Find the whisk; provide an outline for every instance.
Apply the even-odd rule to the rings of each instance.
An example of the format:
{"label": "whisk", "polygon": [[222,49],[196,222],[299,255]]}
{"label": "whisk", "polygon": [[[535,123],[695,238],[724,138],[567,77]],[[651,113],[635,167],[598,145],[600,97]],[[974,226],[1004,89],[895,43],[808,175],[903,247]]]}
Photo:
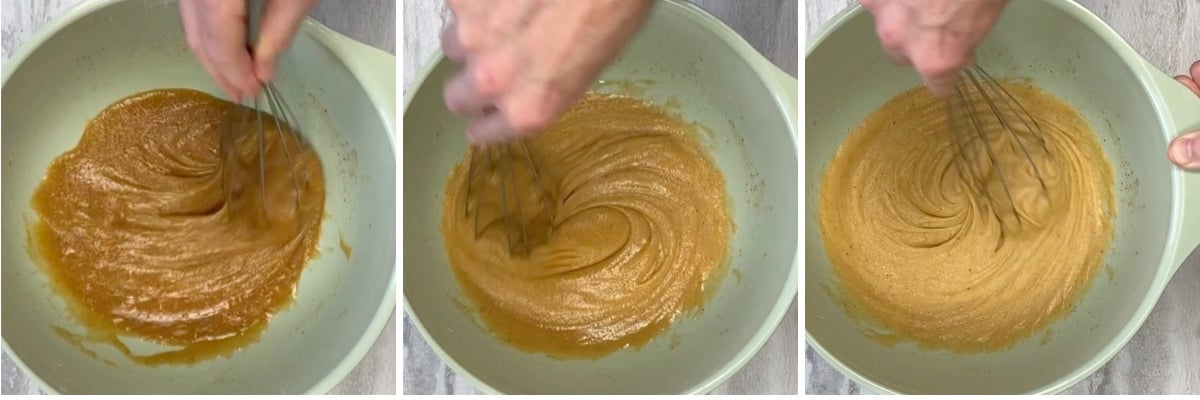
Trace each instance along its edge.
{"label": "whisk", "polygon": [[[294,193],[294,206],[296,211],[300,210],[301,186],[296,167],[299,153],[304,149],[305,143],[297,128],[298,120],[273,83],[267,83],[263,85],[260,97],[251,100],[249,107],[241,107],[236,110],[228,131],[222,138],[221,148],[223,159],[224,184],[226,204],[236,204],[242,196],[248,181],[258,188],[259,212],[265,217],[270,207],[267,197],[272,183],[267,181],[267,169],[285,167]],[[270,162],[268,143],[268,132],[273,126],[274,132],[278,136],[276,142],[283,154],[286,165],[276,165]],[[246,148],[240,144],[245,140],[253,140],[250,146],[254,152],[252,157],[255,171],[247,171],[242,161],[243,157],[238,148]],[[257,172],[257,180],[246,174]]]}
{"label": "whisk", "polygon": [[511,256],[527,257],[533,248],[546,242],[553,231],[553,208],[555,204],[551,189],[545,185],[546,177],[541,174],[525,139],[519,139],[513,142],[503,144],[476,146],[470,148],[463,209],[464,215],[472,220],[476,241],[496,224],[500,225]]}
{"label": "whisk", "polygon": [[[254,182],[259,189],[259,213],[265,220],[270,207],[267,197],[273,183],[267,181],[268,169],[286,167],[294,195],[294,212],[298,214],[301,204],[301,184],[296,167],[299,155],[306,145],[298,129],[298,120],[274,83],[266,82],[261,87],[260,95],[250,100],[248,107],[238,107],[231,122],[227,134],[221,137],[223,184],[226,203],[234,214],[245,205],[241,200],[247,181]],[[247,44],[253,44],[258,35],[258,26],[260,2],[251,1],[247,3]],[[242,140],[253,140],[254,155],[257,165],[257,180],[255,181],[245,167],[239,150]],[[277,142],[282,151],[286,165],[269,163],[268,131],[272,126],[277,137]],[[294,144],[290,148],[289,141]]]}
{"label": "whisk", "polygon": [[[1021,178],[1036,179],[1038,193],[1048,204],[1050,194],[1043,174],[1035,160],[1036,152],[1049,156],[1050,152],[1039,124],[1019,101],[983,68],[975,65],[963,71],[953,94],[946,99],[950,122],[959,150],[959,160],[970,175],[981,199],[987,204],[1003,228],[1019,228],[1028,221],[1016,207],[1015,192]],[[1009,155],[1012,162],[1001,162]],[[1001,241],[1006,230],[1001,229]]]}

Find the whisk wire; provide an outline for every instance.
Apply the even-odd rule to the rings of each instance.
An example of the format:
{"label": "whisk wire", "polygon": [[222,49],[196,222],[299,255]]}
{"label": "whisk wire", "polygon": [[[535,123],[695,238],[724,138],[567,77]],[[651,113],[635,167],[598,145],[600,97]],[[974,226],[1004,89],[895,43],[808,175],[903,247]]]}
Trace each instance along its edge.
{"label": "whisk wire", "polygon": [[[543,185],[542,178],[538,172],[538,169],[534,162],[530,151],[525,141],[522,140],[517,142],[517,144],[521,150],[533,178],[535,189],[539,190],[542,195],[544,196],[548,195],[549,190]],[[548,228],[551,234],[553,231],[553,225],[551,224]]]}
{"label": "whisk wire", "polygon": [[256,117],[258,150],[260,184],[264,188],[260,192],[260,197],[265,211],[267,206],[266,171],[265,159],[266,155],[264,139],[263,120],[263,114],[259,106],[259,99],[253,100]]}
{"label": "whisk wire", "polygon": [[[472,218],[475,238],[479,238],[491,223],[500,223],[504,231],[505,241],[511,255],[528,256],[535,244],[531,235],[531,225],[537,224],[537,219],[544,217],[551,204],[547,190],[542,184],[542,179],[532,153],[523,139],[512,143],[471,147],[469,156],[465,186],[464,213]],[[500,205],[499,216],[483,216],[486,220],[481,221],[481,215],[488,204],[496,205]],[[524,186],[519,168],[523,165],[528,168],[532,187]],[[546,224],[546,236],[553,232],[553,222]],[[530,190],[536,200],[531,201]]]}
{"label": "whisk wire", "polygon": [[[285,108],[286,104],[278,93],[273,84],[268,83],[263,91],[266,95],[267,101],[272,113],[276,115],[275,122],[276,128],[284,155],[290,170],[295,165],[288,147],[287,141],[284,133],[284,129],[291,131],[298,126],[297,121],[291,115],[290,111]],[[299,180],[296,175],[296,171],[292,170],[290,176],[295,194],[295,208],[300,209],[300,189]],[[296,140],[298,144],[303,146],[304,142],[300,140]],[[282,118],[285,122],[281,124],[279,119]]]}
{"label": "whisk wire", "polygon": [[[272,119],[287,166],[287,170],[293,191],[295,211],[298,213],[301,207],[301,180],[297,169],[300,153],[307,145],[299,130],[299,119],[274,83],[265,81],[261,86],[261,94],[249,100],[249,107],[238,107],[228,132],[221,139],[223,158],[223,172],[227,203],[234,209],[240,209],[241,205],[234,205],[237,197],[241,197],[242,182],[236,182],[243,172],[239,154],[239,142],[247,135],[253,134],[255,138],[244,138],[250,140],[256,140],[259,195],[262,216],[267,217],[269,213],[268,191],[272,190],[268,181],[268,167],[275,168],[276,164],[268,165],[268,152],[273,145],[268,143],[266,118]],[[252,44],[257,42],[263,1],[254,0],[246,2],[247,12],[246,43]],[[294,157],[288,144],[290,136],[296,144],[297,152]],[[247,50],[252,52],[254,46],[248,46]],[[254,126],[248,126],[252,122]]]}
{"label": "whisk wire", "polygon": [[[1020,227],[1026,220],[1017,208],[1011,176],[1006,176],[1005,167],[1000,161],[998,150],[1019,150],[1033,176],[1040,184],[1040,194],[1049,199],[1049,190],[1044,177],[1026,143],[1031,135],[1046,154],[1050,153],[1040,126],[1018,99],[984,69],[977,65],[964,70],[953,96],[947,99],[947,109],[959,149],[959,159],[967,168],[982,199],[1002,223],[1010,214]],[[989,173],[994,176],[1001,189],[1005,202],[1001,202],[988,188]],[[980,164],[978,156],[986,156],[988,160]],[[1005,143],[1009,143],[1007,148],[996,149]],[[982,106],[977,106],[976,99],[982,100]],[[968,146],[977,139],[978,146]],[[1002,228],[1001,239],[1002,244],[1004,232]]]}
{"label": "whisk wire", "polygon": [[[975,73],[967,73],[979,92],[986,94],[983,97],[995,115],[999,116],[1007,113],[1000,109],[992,97],[985,93],[989,90],[1002,100],[1008,100],[1008,104],[1015,108],[1013,116],[1024,125],[1025,131],[1018,131],[1011,125],[1007,118],[997,118],[1005,131],[1012,133],[1014,141],[1028,161],[1033,173],[1044,191],[1048,191],[1043,177],[1037,165],[1024,142],[1023,136],[1033,136],[1042,146],[1047,155],[1049,151],[1041,134],[1040,126],[1023,105],[1017,99],[989,74],[981,68],[977,66],[973,68]],[[981,85],[976,75],[981,76],[988,84]],[[1030,133],[1027,135],[1021,135],[1022,132]]]}
{"label": "whisk wire", "polygon": [[239,105],[235,110],[227,132],[220,139],[221,143],[223,179],[226,201],[231,207],[231,212],[236,213],[242,208],[238,200],[243,189],[242,170],[254,167],[242,167],[240,144],[243,140],[254,140],[253,147],[255,154],[259,192],[257,197],[260,204],[259,210],[263,217],[267,216],[270,210],[268,191],[272,190],[268,181],[268,167],[275,168],[274,164],[268,165],[271,149],[274,145],[268,143],[268,126],[274,125],[278,139],[278,144],[284,154],[294,199],[293,204],[297,213],[301,207],[301,185],[296,166],[299,154],[293,155],[288,143],[290,136],[300,149],[305,146],[305,142],[296,129],[297,122],[277,88],[272,84],[268,83],[263,85],[261,96],[248,100],[248,106]]}
{"label": "whisk wire", "polygon": [[[992,166],[992,172],[996,174],[998,178],[1005,195],[1011,200],[1012,196],[1007,180],[1004,178],[1003,169],[1000,165],[994,149],[989,145],[990,141],[986,134],[986,129],[983,123],[980,119],[974,104],[969,101],[964,102],[968,109],[966,114],[970,119],[974,133],[978,136],[980,141],[985,144],[983,147],[987,155]],[[999,115],[999,112],[995,105],[989,97],[973,74],[967,73],[966,75],[972,84],[993,112]],[[1001,126],[1007,127],[1002,121]],[[980,188],[986,190],[986,186]],[[992,201],[993,206],[996,203]]]}

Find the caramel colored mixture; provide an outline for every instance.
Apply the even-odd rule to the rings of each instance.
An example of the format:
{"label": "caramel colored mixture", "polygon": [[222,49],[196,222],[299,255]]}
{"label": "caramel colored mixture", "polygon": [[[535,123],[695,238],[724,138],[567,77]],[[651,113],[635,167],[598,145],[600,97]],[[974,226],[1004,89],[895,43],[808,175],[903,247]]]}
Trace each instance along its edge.
{"label": "caramel colored mixture", "polygon": [[[450,264],[466,294],[491,332],[517,348],[561,358],[595,358],[630,346],[642,346],[668,326],[681,313],[698,308],[727,259],[732,224],[728,213],[724,177],[692,136],[694,127],[661,109],[631,97],[590,94],[570,109],[554,126],[527,141],[530,158],[518,147],[508,152],[483,148],[496,162],[463,159],[447,182],[442,229]],[[518,214],[510,202],[506,209],[498,199],[502,173],[513,172],[522,196],[547,196],[550,207],[526,207]],[[510,221],[526,221],[530,250],[509,247],[505,226],[505,209]],[[537,197],[527,197],[521,204],[539,204]],[[536,162],[536,180],[527,161]],[[468,190],[469,175],[479,180]]]}
{"label": "caramel colored mixture", "polygon": [[[263,114],[265,181],[259,177],[258,121],[250,109],[193,90],[158,90],[139,93],[110,105],[88,124],[77,146],[53,161],[32,202],[41,220],[33,229],[36,253],[91,332],[89,338],[107,340],[138,362],[150,364],[192,362],[228,353],[254,339],[272,316],[291,301],[304,265],[316,252],[326,190],[321,165],[315,153],[289,133],[282,134],[273,119]],[[133,356],[115,337],[130,336],[174,349],[163,353]],[[222,152],[222,141],[236,149]]]}
{"label": "caramel colored mixture", "polygon": [[[819,202],[819,216],[825,246],[847,299],[892,331],[877,338],[889,340],[912,340],[924,345],[966,352],[990,351],[1006,348],[1068,312],[1094,276],[1113,233],[1111,223],[1115,213],[1112,172],[1094,133],[1078,112],[1061,100],[1025,82],[1008,81],[1003,83],[1039,124],[1047,153],[1024,128],[1014,131],[1027,146],[1029,156],[1010,139],[1001,141],[998,121],[981,99],[976,99],[979,120],[993,145],[997,168],[990,163],[979,141],[957,142],[941,100],[920,87],[897,96],[867,118],[841,145],[823,180]],[[1013,201],[998,191],[1000,175],[1006,180]],[[1044,191],[1030,165],[1036,166],[1047,186]],[[982,194],[986,190],[999,200],[990,204]],[[960,148],[967,150],[969,164],[959,157]]]}

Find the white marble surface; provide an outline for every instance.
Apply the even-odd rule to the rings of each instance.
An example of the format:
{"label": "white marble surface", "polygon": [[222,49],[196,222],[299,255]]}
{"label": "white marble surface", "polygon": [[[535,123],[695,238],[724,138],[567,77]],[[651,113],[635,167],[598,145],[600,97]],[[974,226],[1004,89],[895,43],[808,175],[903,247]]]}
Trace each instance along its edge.
{"label": "white marble surface", "polygon": [[[798,47],[797,33],[798,17],[798,0],[760,0],[746,1],[696,0],[697,4],[708,10],[736,30],[757,49],[784,70],[796,76]],[[749,363],[726,383],[714,390],[712,394],[798,394],[798,352],[797,305],[794,301],[788,315],[766,344]],[[437,356],[405,316],[404,323],[404,373],[403,394],[478,394],[465,378],[459,376]],[[440,45],[439,38],[440,32],[451,16],[441,0],[409,0],[404,2],[403,17],[403,75],[405,91],[413,82],[413,78]]]}
{"label": "white marble surface", "polygon": [[[394,54],[396,41],[395,23],[396,13],[396,3],[392,0],[342,0],[321,2],[310,14],[315,18],[335,30],[363,42]],[[394,312],[381,335],[361,362],[330,394],[396,394],[396,320]],[[44,24],[64,11],[85,0],[4,0],[0,5],[3,11],[2,37],[3,57],[5,61]],[[42,394],[36,385],[21,372],[6,354],[3,354],[1,391],[4,395],[15,394]]]}
{"label": "white marble surface", "polygon": [[[1194,364],[1200,354],[1200,251],[1189,259],[1169,284],[1154,310],[1140,331],[1114,359],[1098,372],[1067,390],[1066,394],[1200,394],[1200,365]],[[1140,1],[1078,0],[1086,7],[1101,17],[1156,67],[1173,75],[1184,73],[1193,61],[1200,60],[1200,0],[1152,0]],[[805,350],[805,394],[858,394],[864,391],[846,378],[810,349]],[[807,0],[806,5],[806,31],[809,38],[837,13],[854,2],[850,0]]]}

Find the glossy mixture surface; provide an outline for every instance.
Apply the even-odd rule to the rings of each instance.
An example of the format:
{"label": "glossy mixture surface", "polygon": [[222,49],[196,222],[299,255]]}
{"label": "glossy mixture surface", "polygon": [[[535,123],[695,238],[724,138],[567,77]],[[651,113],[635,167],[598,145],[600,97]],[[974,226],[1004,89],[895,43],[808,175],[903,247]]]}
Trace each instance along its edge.
{"label": "glossy mixture surface", "polygon": [[[1038,123],[1048,153],[1020,126],[1016,132],[1028,147],[1023,151],[1011,138],[1002,140],[999,122],[979,98],[976,109],[994,147],[994,166],[977,140],[960,147],[941,101],[921,86],[898,95],[868,117],[842,144],[823,179],[819,202],[819,217],[825,246],[839,280],[846,305],[864,310],[890,332],[871,330],[867,333],[885,341],[914,340],[921,344],[970,352],[1004,349],[1065,314],[1093,279],[1113,234],[1112,221],[1116,212],[1111,168],[1093,131],[1079,113],[1065,102],[1023,81],[1002,82]],[[980,191],[987,190],[1007,209],[999,219]],[[997,169],[1002,173],[1013,201],[1001,192]],[[1031,165],[1036,166],[1047,186],[1043,191]],[[969,150],[968,164],[957,156],[963,147]]]}
{"label": "glossy mixture surface", "polygon": [[[723,176],[693,137],[693,127],[664,110],[631,97],[590,94],[573,106],[553,127],[504,153],[495,148],[478,148],[474,164],[469,154],[454,170],[446,186],[442,232],[452,269],[477,312],[494,335],[518,348],[562,358],[595,358],[627,347],[643,345],[667,327],[681,313],[699,308],[726,263],[732,229]],[[509,246],[504,215],[527,222],[529,251]],[[525,204],[546,204],[550,207],[525,207],[520,210],[498,199],[504,175],[513,178]],[[533,177],[527,159],[536,163],[537,178]],[[470,175],[477,179],[474,185],[467,185]]]}
{"label": "glossy mixture surface", "polygon": [[[263,115],[265,181],[260,176],[257,120],[252,110],[194,90],[173,89],[143,92],[115,102],[89,122],[77,146],[53,161],[32,202],[41,219],[31,229],[39,258],[90,332],[81,336],[56,327],[58,334],[76,341],[83,339],[108,342],[139,363],[190,363],[230,352],[255,339],[271,318],[291,301],[303,268],[315,253],[324,209],[325,182],[317,154],[281,128],[268,115]],[[136,337],[171,349],[153,354],[133,354],[117,337]],[[222,152],[222,138],[236,151]]]}

